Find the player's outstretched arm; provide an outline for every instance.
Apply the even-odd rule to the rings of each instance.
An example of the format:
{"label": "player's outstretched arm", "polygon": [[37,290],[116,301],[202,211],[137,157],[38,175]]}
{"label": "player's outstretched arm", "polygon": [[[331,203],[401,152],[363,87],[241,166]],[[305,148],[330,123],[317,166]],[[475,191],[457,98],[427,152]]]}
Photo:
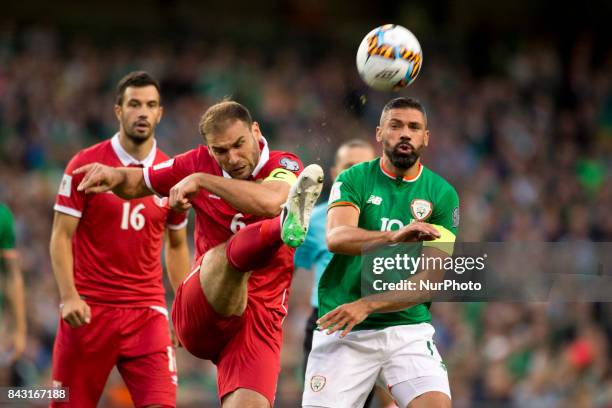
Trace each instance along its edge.
{"label": "player's outstretched arm", "polygon": [[169,203],[170,207],[177,210],[186,210],[191,206],[190,201],[200,189],[204,189],[220,197],[237,210],[241,212],[264,217],[273,217],[280,214],[282,204],[286,201],[290,187],[290,183],[283,181],[266,181],[259,183],[244,180],[230,179],[205,173],[195,173],[186,177],[170,190]]}
{"label": "player's outstretched arm", "polygon": [[76,190],[88,193],[102,193],[111,191],[121,198],[128,199],[141,197],[153,194],[146,185],[142,169],[138,168],[115,168],[98,163],[91,163],[74,170],[73,175],[83,174],[84,176]]}
{"label": "player's outstretched arm", "polygon": [[403,242],[413,242],[427,240],[432,240],[440,237],[439,232],[430,224],[419,222],[412,223],[397,231],[375,231],[367,230],[357,227],[359,218],[359,212],[356,207],[350,205],[333,207],[328,211],[327,230],[326,238],[329,251],[333,253],[348,255],[361,255],[364,249],[381,245]]}

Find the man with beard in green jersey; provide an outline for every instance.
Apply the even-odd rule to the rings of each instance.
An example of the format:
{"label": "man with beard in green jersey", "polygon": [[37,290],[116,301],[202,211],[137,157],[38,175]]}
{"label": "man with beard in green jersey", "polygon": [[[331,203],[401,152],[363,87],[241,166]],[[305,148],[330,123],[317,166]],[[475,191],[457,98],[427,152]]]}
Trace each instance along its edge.
{"label": "man with beard in green jersey", "polygon": [[451,407],[451,399],[446,368],[433,342],[434,329],[432,325],[428,299],[403,297],[381,293],[368,296],[362,293],[362,264],[365,250],[372,247],[411,242],[422,243],[422,252],[426,257],[443,258],[451,256],[459,219],[459,200],[455,190],[448,182],[421,163],[421,151],[430,143],[425,108],[415,99],[400,97],[385,104],[375,138],[383,147],[382,157],[354,166],[340,174],[333,185],[328,206],[327,241],[329,250],[334,254],[319,283],[319,329],[314,333],[313,344],[307,367],[303,407],[353,408],[362,406],[376,380],[384,382],[400,407]]}

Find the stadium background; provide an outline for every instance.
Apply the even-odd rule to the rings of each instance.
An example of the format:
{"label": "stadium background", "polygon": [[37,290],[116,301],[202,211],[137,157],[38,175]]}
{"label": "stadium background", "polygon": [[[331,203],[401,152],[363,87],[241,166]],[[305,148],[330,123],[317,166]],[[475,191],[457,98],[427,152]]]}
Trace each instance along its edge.
{"label": "stadium background", "polygon": [[[157,131],[160,148],[173,155],[201,143],[195,124],[206,107],[228,94],[248,106],[274,148],[295,151],[306,163],[317,162],[328,168],[337,145],[356,136],[372,140],[381,107],[391,95],[367,90],[354,71],[354,54],[362,36],[375,26],[392,21],[415,31],[424,51],[424,67],[415,84],[400,94],[418,97],[429,110],[432,141],[423,161],[457,187],[462,205],[460,239],[467,241],[610,241],[612,237],[612,54],[606,18],[612,9],[605,1],[586,1],[567,9],[552,2],[495,4],[483,0],[426,2],[304,1],[222,2],[207,4],[160,0],[151,2],[18,2],[3,4],[0,16],[0,197],[14,212],[27,289],[28,351],[14,367],[0,369],[2,385],[48,385],[51,353],[57,320],[57,292],[49,262],[48,247],[54,197],[65,163],[79,149],[113,135],[117,126],[112,110],[115,82],[130,69],[146,69],[161,80],[165,115]],[[579,303],[515,303],[433,304],[438,349],[447,361],[455,407],[612,407],[612,374],[609,348],[612,337],[612,304]],[[285,336],[277,399],[279,407],[297,407],[301,394],[301,357],[303,329],[309,310],[310,274],[296,274]],[[216,406],[214,367],[179,351],[179,406]],[[129,407],[129,397],[116,374],[110,379],[101,406]],[[1,341],[6,341],[9,328],[2,327]]]}

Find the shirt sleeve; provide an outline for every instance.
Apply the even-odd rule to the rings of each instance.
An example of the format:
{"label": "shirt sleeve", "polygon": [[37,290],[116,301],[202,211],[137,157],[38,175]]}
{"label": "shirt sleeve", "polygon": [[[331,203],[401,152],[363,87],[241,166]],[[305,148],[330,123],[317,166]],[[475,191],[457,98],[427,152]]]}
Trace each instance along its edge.
{"label": "shirt sleeve", "polygon": [[80,154],[73,157],[67,166],[63,175],[56,197],[54,208],[54,210],[74,217],[81,218],[85,203],[85,193],[81,191],[77,191],[77,188],[84,176],[83,174],[73,175],[74,170],[86,164],[81,158]]}
{"label": "shirt sleeve", "polygon": [[182,229],[186,227],[188,223],[188,211],[182,212],[178,212],[170,209],[168,216],[166,225],[168,229],[174,230],[178,230]]}
{"label": "shirt sleeve", "polygon": [[300,159],[295,154],[287,152],[274,152],[274,154],[262,168],[258,177],[264,181],[286,181],[290,186],[294,184],[297,178],[303,169],[303,165]]}
{"label": "shirt sleeve", "polygon": [[328,210],[334,207],[341,206],[352,206],[360,211],[362,204],[357,183],[355,181],[355,169],[354,167],[340,173],[333,184],[330,193],[328,203]]}
{"label": "shirt sleeve", "polygon": [[459,198],[455,189],[449,186],[441,195],[439,200],[435,204],[433,213],[428,222],[432,224],[440,232],[441,237],[432,241],[425,241],[422,245],[437,248],[450,255],[452,255],[458,229],[459,221]]}
{"label": "shirt sleeve", "polygon": [[191,150],[166,161],[156,164],[151,167],[144,167],[143,172],[144,180],[148,188],[157,195],[161,197],[167,197],[171,188],[185,177],[196,172],[196,155],[197,150]]}
{"label": "shirt sleeve", "polygon": [[15,238],[14,221],[13,216],[10,210],[5,205],[0,205],[0,250],[6,250],[15,249]]}

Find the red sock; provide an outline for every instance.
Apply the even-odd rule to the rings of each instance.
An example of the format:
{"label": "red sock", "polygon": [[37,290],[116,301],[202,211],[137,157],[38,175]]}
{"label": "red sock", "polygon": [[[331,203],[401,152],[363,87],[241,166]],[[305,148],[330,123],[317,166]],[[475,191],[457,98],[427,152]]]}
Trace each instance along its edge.
{"label": "red sock", "polygon": [[261,268],[267,264],[276,252],[283,244],[281,237],[281,233],[280,216],[269,219],[253,224],[241,229],[234,235],[230,239],[226,247],[226,254],[229,264],[235,269],[239,271],[246,272]]}

